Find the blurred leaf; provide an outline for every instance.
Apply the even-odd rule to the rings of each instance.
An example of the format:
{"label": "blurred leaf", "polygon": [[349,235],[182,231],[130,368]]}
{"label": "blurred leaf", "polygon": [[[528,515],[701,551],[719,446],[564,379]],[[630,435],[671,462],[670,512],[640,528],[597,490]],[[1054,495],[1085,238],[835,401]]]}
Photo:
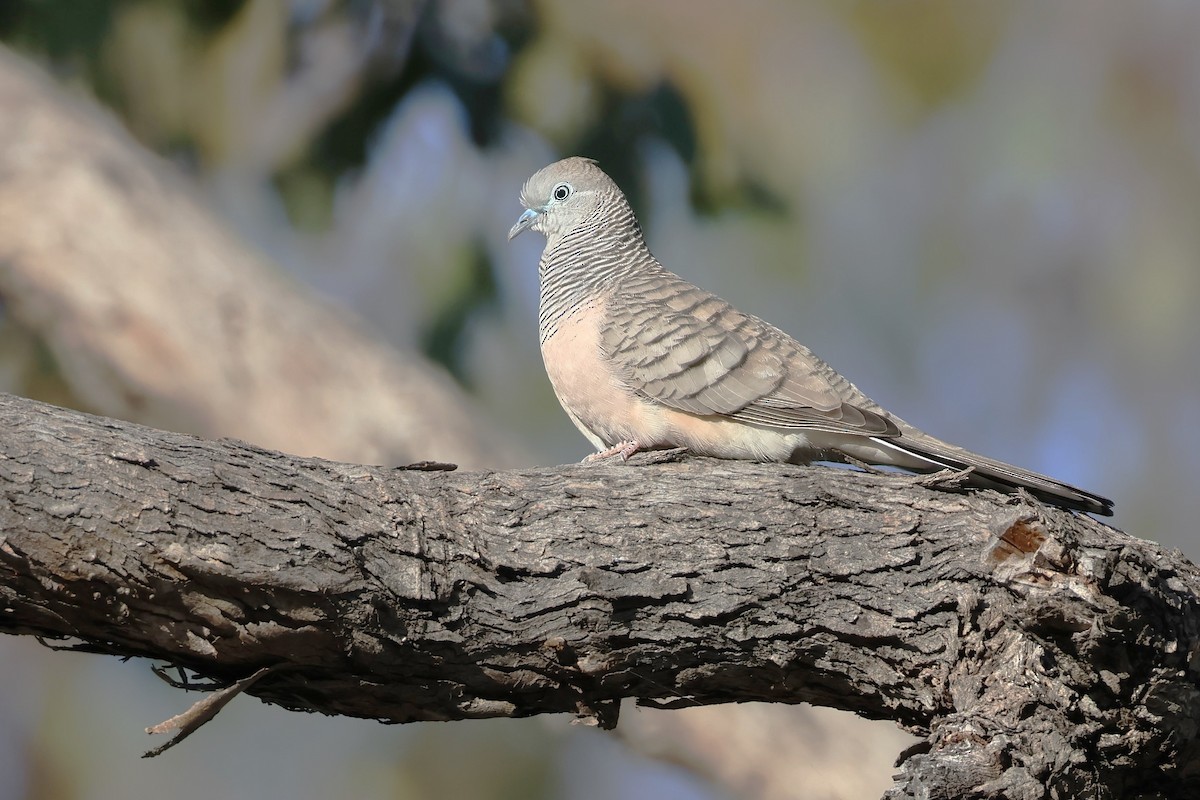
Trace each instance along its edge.
{"label": "blurred leaf", "polygon": [[47,2],[43,0],[3,0],[0,4],[0,37],[24,49],[42,52],[50,59],[60,64],[81,61],[93,65],[107,34],[115,11],[121,2]]}

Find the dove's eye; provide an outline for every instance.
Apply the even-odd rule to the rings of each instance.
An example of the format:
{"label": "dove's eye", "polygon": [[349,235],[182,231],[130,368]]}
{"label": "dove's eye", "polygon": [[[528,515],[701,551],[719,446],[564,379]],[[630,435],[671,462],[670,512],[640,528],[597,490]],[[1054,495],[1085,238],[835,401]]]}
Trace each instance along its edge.
{"label": "dove's eye", "polygon": [[570,185],[566,183],[560,183],[554,187],[552,194],[553,198],[558,201],[565,200],[570,194],[572,189]]}

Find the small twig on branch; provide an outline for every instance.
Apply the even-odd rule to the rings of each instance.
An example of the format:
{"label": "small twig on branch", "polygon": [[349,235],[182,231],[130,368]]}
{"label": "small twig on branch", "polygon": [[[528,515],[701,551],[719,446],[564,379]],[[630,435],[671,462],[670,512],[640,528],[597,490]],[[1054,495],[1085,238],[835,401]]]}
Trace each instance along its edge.
{"label": "small twig on branch", "polygon": [[174,732],[177,734],[163,744],[144,753],[143,758],[155,757],[181,742],[214,717],[227,703],[265,676],[276,669],[272,667],[264,667],[244,679],[214,691],[192,705],[187,711],[146,729],[147,734],[157,734]]}

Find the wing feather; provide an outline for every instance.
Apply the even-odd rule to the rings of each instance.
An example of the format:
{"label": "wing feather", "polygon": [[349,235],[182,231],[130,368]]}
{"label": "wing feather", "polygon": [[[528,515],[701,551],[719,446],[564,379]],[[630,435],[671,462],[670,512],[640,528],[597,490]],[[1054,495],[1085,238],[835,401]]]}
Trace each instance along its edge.
{"label": "wing feather", "polygon": [[896,436],[900,431],[884,412],[791,337],[756,318],[739,313],[726,302],[672,275],[660,285],[648,286],[609,305],[606,323],[601,328],[601,346],[621,377],[635,391],[673,408],[699,415],[723,415],[749,423],[786,429],[807,429],[875,436]]}

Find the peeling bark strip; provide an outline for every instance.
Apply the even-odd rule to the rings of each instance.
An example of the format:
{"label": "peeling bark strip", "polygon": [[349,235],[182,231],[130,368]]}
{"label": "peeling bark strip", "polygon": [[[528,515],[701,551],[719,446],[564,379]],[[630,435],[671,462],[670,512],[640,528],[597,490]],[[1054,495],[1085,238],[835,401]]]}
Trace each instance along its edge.
{"label": "peeling bark strip", "polygon": [[229,684],[275,665],[245,691],[283,707],[401,722],[569,712],[609,725],[621,697],[686,705],[755,700],[828,705],[898,722],[928,738],[905,759],[891,797],[1047,797],[1194,796],[1200,790],[1197,727],[1200,722],[1200,572],[1180,555],[1081,517],[993,494],[930,490],[911,478],[836,470],[700,460],[474,473],[379,468],[286,456],[234,441],[207,441],[71,412],[18,398],[0,396],[0,632],[78,638],[95,651],[157,658]]}

